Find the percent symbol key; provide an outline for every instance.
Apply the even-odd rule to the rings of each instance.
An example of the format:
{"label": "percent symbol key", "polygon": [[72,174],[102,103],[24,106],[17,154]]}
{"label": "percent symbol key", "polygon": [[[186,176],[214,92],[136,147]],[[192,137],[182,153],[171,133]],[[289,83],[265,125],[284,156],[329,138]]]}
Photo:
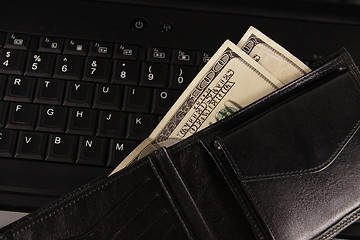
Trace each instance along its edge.
{"label": "percent symbol key", "polygon": [[39,53],[33,52],[28,55],[27,63],[26,66],[25,75],[39,77],[52,77],[54,61],[55,61],[55,55],[50,53]]}

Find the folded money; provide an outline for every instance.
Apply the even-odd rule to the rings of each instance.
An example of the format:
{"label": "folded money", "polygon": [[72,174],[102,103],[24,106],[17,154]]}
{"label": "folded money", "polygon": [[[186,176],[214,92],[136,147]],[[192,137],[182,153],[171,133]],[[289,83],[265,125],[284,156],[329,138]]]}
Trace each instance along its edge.
{"label": "folded money", "polygon": [[161,146],[169,146],[181,140],[186,138],[261,98],[312,70],[278,44],[251,26],[237,45],[227,39],[193,80],[150,135],[150,136],[137,146],[115,169],[112,174],[125,167],[140,157],[147,155]]}

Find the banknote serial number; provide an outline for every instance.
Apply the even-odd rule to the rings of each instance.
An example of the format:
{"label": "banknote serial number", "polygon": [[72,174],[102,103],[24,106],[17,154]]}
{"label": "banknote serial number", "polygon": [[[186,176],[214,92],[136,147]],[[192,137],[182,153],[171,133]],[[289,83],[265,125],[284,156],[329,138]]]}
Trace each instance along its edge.
{"label": "banknote serial number", "polygon": [[196,133],[208,118],[213,112],[214,110],[224,98],[230,90],[236,83],[230,80],[235,74],[234,70],[228,69],[227,71],[220,79],[215,85],[215,86],[211,88],[209,87],[203,91],[195,103],[191,111],[193,112],[189,118],[177,134],[177,136],[184,138],[188,133],[192,134]]}

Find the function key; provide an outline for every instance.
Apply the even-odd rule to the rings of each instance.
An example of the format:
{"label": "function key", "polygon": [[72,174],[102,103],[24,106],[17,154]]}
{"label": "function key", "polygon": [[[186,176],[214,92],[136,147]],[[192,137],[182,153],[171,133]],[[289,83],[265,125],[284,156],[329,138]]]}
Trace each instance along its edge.
{"label": "function key", "polygon": [[6,48],[19,49],[25,50],[28,49],[30,40],[30,36],[23,34],[9,33],[6,35],[4,47]]}
{"label": "function key", "polygon": [[67,39],[66,41],[65,39],[64,53],[67,54],[71,54],[85,56],[87,53],[89,43],[88,42],[83,40]]}
{"label": "function key", "polygon": [[92,42],[90,43],[89,56],[112,57],[113,46],[113,44],[112,43],[102,42]]}
{"label": "function key", "polygon": [[3,47],[4,43],[5,35],[5,33],[0,32],[0,47]]}
{"label": "function key", "polygon": [[201,67],[205,66],[206,63],[210,60],[213,55],[213,53],[209,52],[198,52],[198,58],[197,56],[198,62],[197,60],[197,65]]}
{"label": "function key", "polygon": [[135,60],[137,59],[138,51],[138,47],[134,45],[120,44],[116,44],[115,47],[114,58],[116,58],[128,60]]}
{"label": "function key", "polygon": [[194,51],[186,50],[175,50],[173,51],[172,62],[176,64],[187,65],[195,65],[195,61],[196,55]]}
{"label": "function key", "polygon": [[147,57],[147,61],[153,62],[168,63],[170,62],[171,49],[162,48],[150,47],[152,48],[148,48]]}
{"label": "function key", "polygon": [[60,53],[62,52],[64,40],[60,38],[46,37],[41,37],[39,43],[39,47],[38,49],[39,51],[56,53]]}

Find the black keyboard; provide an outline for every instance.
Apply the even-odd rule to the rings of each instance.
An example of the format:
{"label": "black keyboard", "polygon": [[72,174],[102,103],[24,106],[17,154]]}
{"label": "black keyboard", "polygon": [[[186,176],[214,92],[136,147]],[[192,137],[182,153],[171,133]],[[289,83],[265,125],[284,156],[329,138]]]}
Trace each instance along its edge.
{"label": "black keyboard", "polygon": [[[141,141],[147,137],[200,69],[209,59],[212,53],[185,49],[173,49],[150,46],[141,46],[122,43],[102,42],[79,39],[71,39],[47,36],[34,36],[18,33],[0,33],[0,167],[10,169],[0,176],[0,181],[12,184],[11,192],[25,193],[56,197],[100,175],[107,174],[123,160]],[[0,191],[6,191],[6,186],[0,186]]]}

